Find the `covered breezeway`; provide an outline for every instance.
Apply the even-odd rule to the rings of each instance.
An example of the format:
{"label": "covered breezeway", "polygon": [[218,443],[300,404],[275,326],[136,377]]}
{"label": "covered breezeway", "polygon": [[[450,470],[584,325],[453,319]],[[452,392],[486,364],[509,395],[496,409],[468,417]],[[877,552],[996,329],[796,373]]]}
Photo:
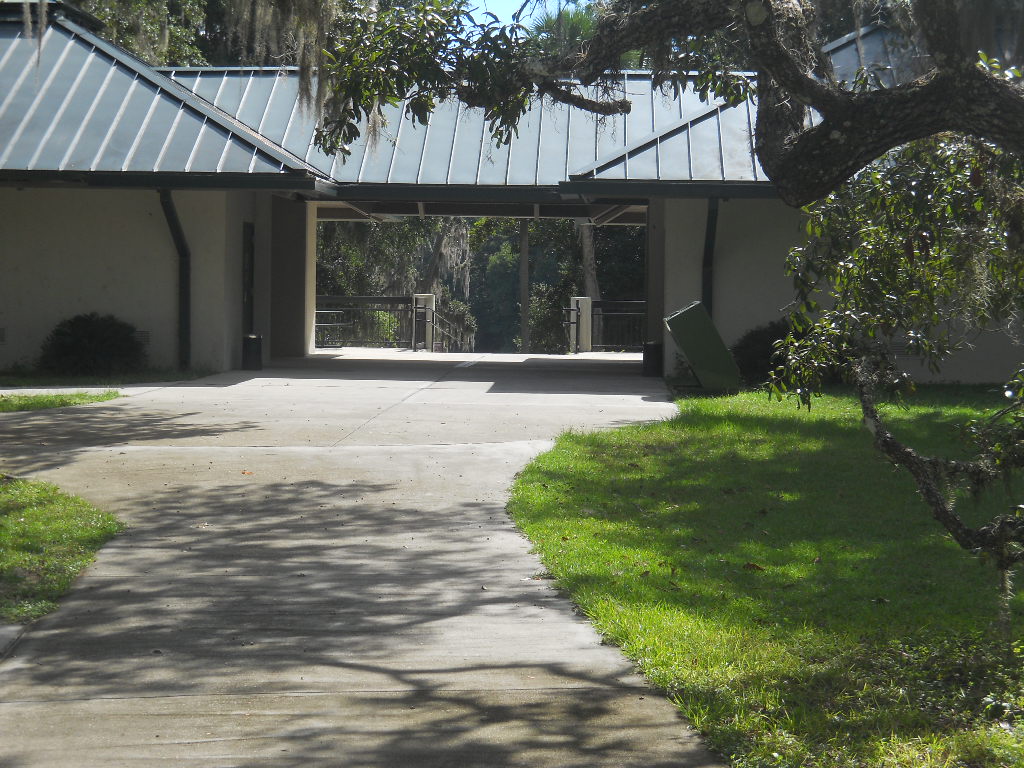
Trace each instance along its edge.
{"label": "covered breezeway", "polygon": [[[780,203],[753,153],[751,107],[702,102],[691,90],[674,96],[654,88],[647,73],[626,73],[621,90],[635,103],[631,114],[601,120],[583,111],[547,102],[536,103],[523,119],[518,136],[506,147],[493,146],[481,113],[453,102],[440,105],[425,126],[403,117],[404,104],[387,109],[388,133],[373,144],[361,137],[347,159],[323,155],[313,144],[315,124],[299,105],[297,72],[288,69],[182,68],[164,71],[175,80],[314,166],[331,179],[314,193],[274,197],[270,350],[273,357],[306,355],[315,351],[316,305],[316,232],[319,221],[387,221],[426,216],[503,217],[524,221],[561,218],[586,226],[642,225],[647,231],[645,341],[664,346],[670,373],[675,351],[661,321],[668,312],[701,299],[729,342],[750,328],[776,318],[790,291],[783,267],[786,252],[799,236],[799,214]],[[520,246],[521,259],[525,262],[527,246]]]}
{"label": "covered breezeway", "polygon": [[[665,313],[702,299],[727,344],[750,328],[778,317],[791,292],[783,267],[787,250],[800,239],[799,214],[777,200],[753,153],[750,106],[703,102],[691,91],[661,92],[644,72],[623,74],[620,95],[634,103],[631,114],[600,120],[589,113],[543,101],[532,106],[510,146],[493,146],[481,112],[452,102],[439,105],[425,126],[403,118],[403,104],[388,108],[388,133],[374,144],[359,140],[346,161],[325,155],[314,146],[315,120],[299,101],[297,70],[286,68],[153,69],[95,35],[97,20],[57,1],[46,6],[52,18],[41,45],[24,34],[20,5],[0,17],[0,128],[9,141],[0,148],[0,197],[11,214],[0,225],[5,244],[5,279],[0,286],[0,365],[28,362],[57,320],[93,310],[123,316],[150,341],[151,358],[157,366],[224,370],[240,366],[246,333],[262,335],[262,360],[309,354],[315,339],[315,234],[318,220],[388,220],[412,216],[504,216],[518,219],[567,218],[587,226],[645,225],[647,246],[645,341],[663,344],[669,369],[675,353],[661,323]],[[47,225],[59,210],[67,226]]]}

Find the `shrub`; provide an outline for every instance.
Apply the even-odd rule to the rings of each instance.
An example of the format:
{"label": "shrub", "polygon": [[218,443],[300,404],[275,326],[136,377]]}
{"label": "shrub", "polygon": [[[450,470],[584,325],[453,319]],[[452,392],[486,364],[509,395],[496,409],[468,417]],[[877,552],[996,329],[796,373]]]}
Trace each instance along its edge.
{"label": "shrub", "polygon": [[739,368],[743,382],[750,386],[758,386],[766,382],[772,369],[772,359],[775,343],[787,335],[789,328],[786,319],[779,319],[749,330],[732,346],[731,352]]}
{"label": "shrub", "polygon": [[91,313],[74,316],[58,323],[43,343],[38,365],[41,370],[52,373],[82,375],[106,375],[132,372],[143,368],[146,362],[146,354],[142,342],[137,338],[135,327],[113,316]]}
{"label": "shrub", "polygon": [[530,337],[530,352],[545,354],[565,354],[570,349],[564,319],[563,307],[568,305],[568,292],[563,285],[553,286],[544,283],[537,283],[531,286]]}

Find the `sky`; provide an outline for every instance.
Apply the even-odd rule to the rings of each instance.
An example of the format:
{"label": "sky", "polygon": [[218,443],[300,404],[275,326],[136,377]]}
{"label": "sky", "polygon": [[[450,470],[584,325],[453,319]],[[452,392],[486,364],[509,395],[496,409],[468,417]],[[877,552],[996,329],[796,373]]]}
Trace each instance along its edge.
{"label": "sky", "polygon": [[[470,0],[470,7],[477,6],[483,11],[489,11],[494,14],[504,23],[511,23],[513,14],[522,6],[524,0]],[[532,14],[542,12],[544,4],[543,0],[534,7],[528,6],[524,15],[523,22]],[[548,0],[548,4],[553,10],[557,8],[558,3]]]}

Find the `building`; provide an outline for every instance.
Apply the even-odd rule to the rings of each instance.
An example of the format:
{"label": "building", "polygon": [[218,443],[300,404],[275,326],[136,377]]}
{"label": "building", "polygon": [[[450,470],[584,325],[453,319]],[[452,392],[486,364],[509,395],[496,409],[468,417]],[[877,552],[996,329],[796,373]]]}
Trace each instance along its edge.
{"label": "building", "polygon": [[[800,213],[779,202],[752,149],[752,107],[702,103],[690,90],[675,97],[653,88],[645,73],[626,73],[620,85],[635,107],[629,115],[602,120],[567,106],[541,102],[530,109],[511,145],[496,148],[485,129],[482,113],[454,103],[441,104],[426,126],[416,126],[395,107],[388,116],[392,138],[371,144],[362,139],[346,162],[323,154],[313,144],[315,120],[301,102],[295,69],[209,68],[155,69],[97,36],[98,21],[58,0],[48,2],[49,23],[40,42],[24,33],[21,0],[0,0],[0,361],[0,368],[31,361],[56,322],[82,312],[112,313],[139,328],[154,366],[223,370],[240,367],[244,335],[262,334],[264,357],[301,356],[312,349],[315,302],[315,233],[318,219],[387,219],[413,215],[567,217],[597,225],[647,224],[648,340],[665,342],[669,365],[675,356],[661,317],[697,299],[705,301],[726,343],[781,314],[792,293],[783,266],[788,249],[802,236]],[[1002,362],[984,354],[952,378],[995,380],[1009,376]],[[839,54],[851,44],[836,41]]]}

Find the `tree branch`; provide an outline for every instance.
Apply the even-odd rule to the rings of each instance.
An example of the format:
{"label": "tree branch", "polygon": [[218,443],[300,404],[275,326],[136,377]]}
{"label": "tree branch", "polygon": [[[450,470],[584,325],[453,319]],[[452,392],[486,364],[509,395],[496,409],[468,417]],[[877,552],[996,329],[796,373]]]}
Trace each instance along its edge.
{"label": "tree branch", "polygon": [[759,161],[785,201],[797,207],[821,198],[886,151],[911,141],[944,132],[953,132],[991,141],[1016,154],[1024,156],[1024,136],[1019,127],[1024,124],[1024,96],[1017,87],[973,66],[956,72],[934,71],[922,79],[890,89],[843,95],[841,100],[832,101],[819,124],[809,128],[799,122],[806,113],[790,103],[788,124],[779,124],[786,105],[770,99],[758,102],[757,147]]}
{"label": "tree branch", "polygon": [[962,44],[961,26],[963,21],[961,7],[969,4],[953,0],[912,0],[913,15],[925,46],[929,52],[936,68],[947,71],[958,70],[975,65],[977,51],[966,51]]}
{"label": "tree branch", "polygon": [[919,493],[931,510],[933,516],[963,549],[973,552],[983,551],[995,559],[998,568],[1007,569],[1024,560],[1024,548],[1007,546],[1024,544],[1024,518],[1012,516],[999,516],[990,523],[978,528],[968,527],[956,512],[950,486],[952,481],[959,477],[976,479],[983,474],[988,481],[996,478],[995,470],[979,462],[966,462],[923,456],[895,438],[885,426],[876,406],[875,393],[876,381],[879,377],[878,361],[863,357],[853,368],[854,380],[865,424],[873,436],[875,447],[894,464],[907,470],[914,479]]}
{"label": "tree branch", "polygon": [[792,98],[804,105],[812,105],[823,113],[841,105],[842,93],[814,75],[820,61],[817,40],[810,35],[812,20],[807,16],[801,0],[750,0],[744,7],[744,19],[749,40],[762,80],[766,76]]}
{"label": "tree branch", "polygon": [[737,10],[741,0],[665,0],[650,2],[643,0],[615,0],[602,10],[593,35],[586,45],[584,54],[577,64],[576,71],[584,85],[591,85],[607,71],[617,69],[622,55],[630,50],[650,48],[652,41],[682,40],[691,37],[707,36],[734,24],[738,19]]}
{"label": "tree branch", "polygon": [[551,82],[542,82],[537,85],[538,93],[548,96],[558,102],[582,109],[598,115],[612,115],[630,113],[631,103],[628,99],[620,99],[611,101],[590,99],[557,83]]}

